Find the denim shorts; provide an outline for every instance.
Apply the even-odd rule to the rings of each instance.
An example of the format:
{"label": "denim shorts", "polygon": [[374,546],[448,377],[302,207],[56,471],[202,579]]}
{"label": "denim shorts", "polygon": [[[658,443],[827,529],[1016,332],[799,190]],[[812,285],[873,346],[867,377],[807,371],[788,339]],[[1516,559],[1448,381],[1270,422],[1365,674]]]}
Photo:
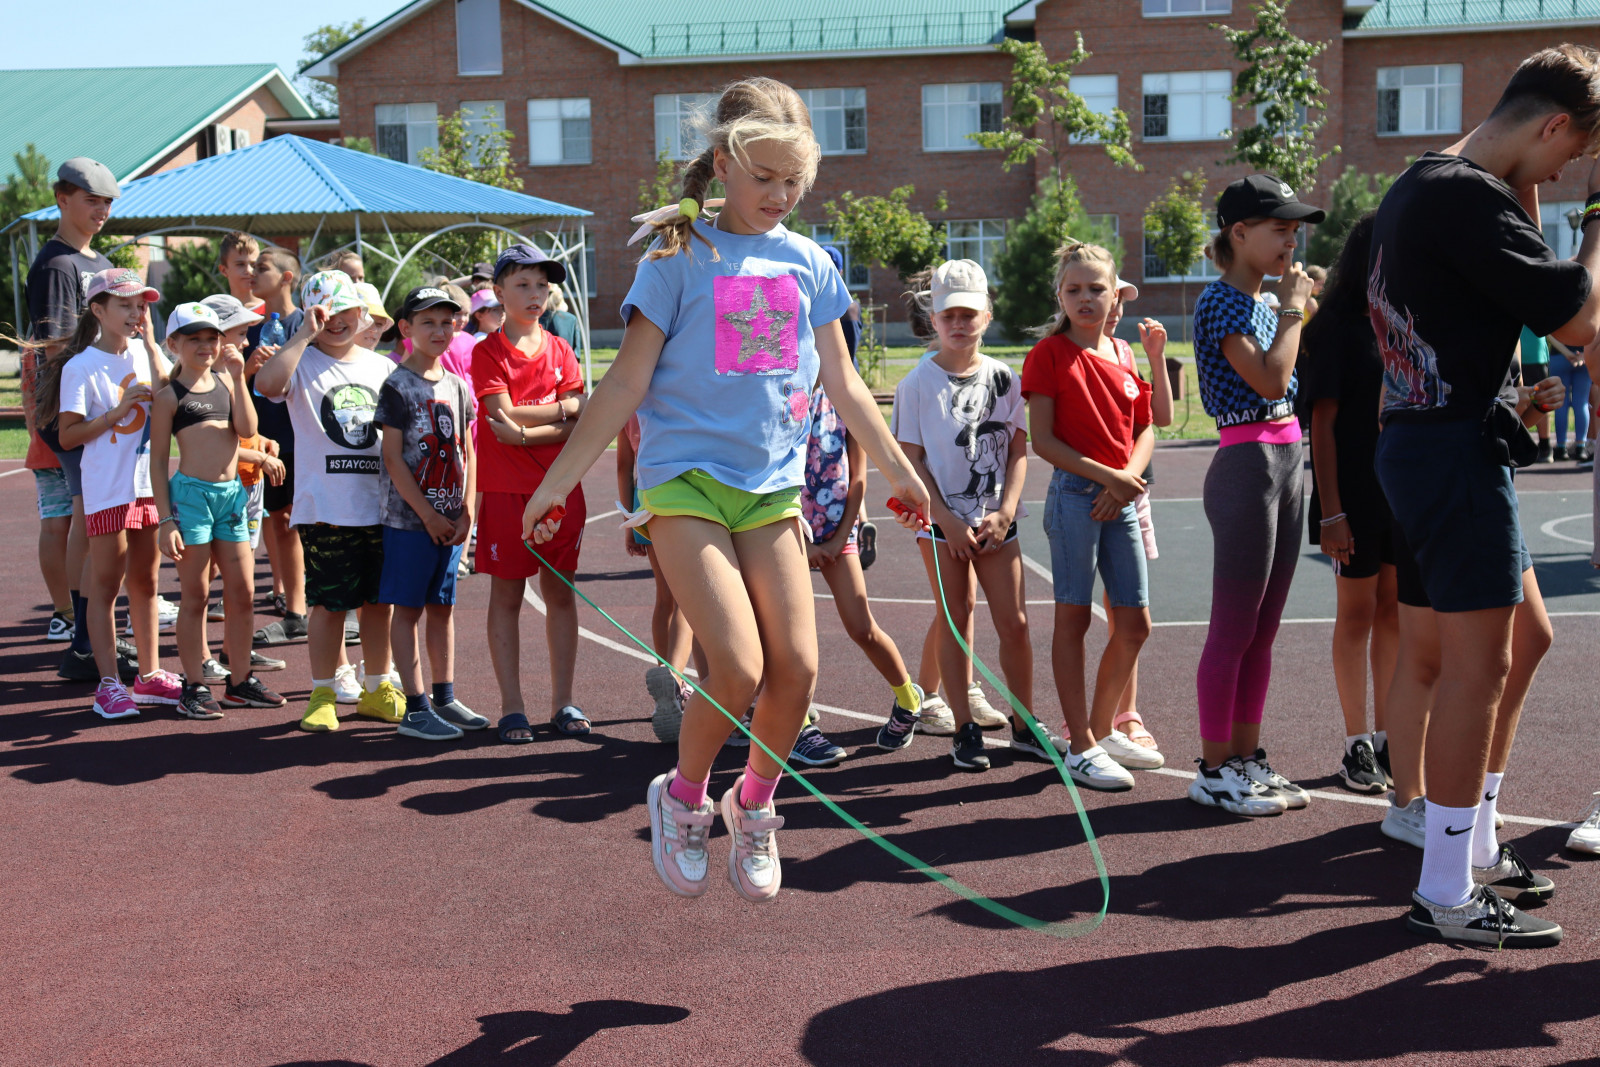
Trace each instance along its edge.
{"label": "denim shorts", "polygon": [[1050,546],[1055,600],[1062,604],[1088,606],[1093,603],[1094,578],[1098,569],[1112,607],[1129,608],[1149,607],[1147,559],[1135,504],[1129,503],[1113,520],[1102,522],[1089,518],[1094,501],[1103,488],[1099,483],[1056,468],[1047,493],[1043,522]]}
{"label": "denim shorts", "polygon": [[58,467],[33,470],[40,519],[70,518],[73,510],[72,503],[73,497],[65,472]]}

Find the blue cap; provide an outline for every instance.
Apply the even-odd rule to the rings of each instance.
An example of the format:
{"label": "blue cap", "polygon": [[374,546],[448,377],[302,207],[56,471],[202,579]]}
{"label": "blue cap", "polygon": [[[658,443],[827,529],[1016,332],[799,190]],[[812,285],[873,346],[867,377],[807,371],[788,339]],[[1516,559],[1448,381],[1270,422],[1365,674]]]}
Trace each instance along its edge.
{"label": "blue cap", "polygon": [[835,245],[829,244],[825,244],[820,247],[828,256],[833,263],[836,269],[842,274],[844,269],[844,258],[842,252]]}

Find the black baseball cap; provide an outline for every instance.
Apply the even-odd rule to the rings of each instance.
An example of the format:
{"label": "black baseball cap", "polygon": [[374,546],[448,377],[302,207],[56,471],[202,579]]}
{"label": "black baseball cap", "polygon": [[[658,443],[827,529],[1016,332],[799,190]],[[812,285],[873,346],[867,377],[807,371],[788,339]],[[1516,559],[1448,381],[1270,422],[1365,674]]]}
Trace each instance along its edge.
{"label": "black baseball cap", "polygon": [[447,306],[454,312],[462,310],[460,304],[441,288],[430,286],[425,286],[412,289],[406,296],[395,322],[385,332],[379,340],[386,343],[394,341],[399,337],[398,320],[410,321],[414,315],[422,310],[442,305]]}
{"label": "black baseball cap", "polygon": [[1235,180],[1226,187],[1217,200],[1217,221],[1220,228],[1226,228],[1236,223],[1258,218],[1273,218],[1320,223],[1327,217],[1325,211],[1300,202],[1292,188],[1275,175],[1262,173]]}

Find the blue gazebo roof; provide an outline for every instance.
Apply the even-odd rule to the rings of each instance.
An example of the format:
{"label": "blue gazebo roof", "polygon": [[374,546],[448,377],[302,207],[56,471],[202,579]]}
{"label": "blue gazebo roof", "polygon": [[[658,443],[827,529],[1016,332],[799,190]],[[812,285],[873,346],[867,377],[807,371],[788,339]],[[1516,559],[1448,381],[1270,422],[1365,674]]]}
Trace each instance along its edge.
{"label": "blue gazebo roof", "polygon": [[[186,226],[238,229],[259,235],[308,234],[320,228],[349,233],[357,224],[370,238],[384,231],[430,231],[457,223],[477,221],[513,227],[535,220],[579,219],[592,215],[589,211],[547,199],[485,185],[378,156],[287,134],[238,150],[124,183],[106,231],[128,236]],[[51,223],[59,218],[59,210],[53,206],[25,215],[24,219]]]}

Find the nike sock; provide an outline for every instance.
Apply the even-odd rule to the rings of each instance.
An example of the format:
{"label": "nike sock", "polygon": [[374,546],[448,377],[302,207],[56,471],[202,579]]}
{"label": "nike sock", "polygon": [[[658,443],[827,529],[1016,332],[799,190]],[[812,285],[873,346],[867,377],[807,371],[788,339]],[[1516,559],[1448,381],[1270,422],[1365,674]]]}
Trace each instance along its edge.
{"label": "nike sock", "polygon": [[76,590],[69,590],[71,596],[74,626],[74,631],[70,648],[81,655],[92,655],[92,648],[86,619],[87,613],[87,600]]}
{"label": "nike sock", "polygon": [[408,716],[414,714],[423,715],[431,710],[428,698],[425,694],[406,694],[406,712]]}
{"label": "nike sock", "polygon": [[432,698],[434,706],[448,704],[454,701],[455,697],[454,693],[453,682],[435,682],[432,688],[433,694]]}
{"label": "nike sock", "polygon": [[1417,891],[1425,899],[1443,907],[1455,907],[1468,902],[1472,889],[1469,853],[1477,807],[1455,808],[1438,805],[1431,801],[1425,801],[1426,817],[1425,843],[1422,869]]}
{"label": "nike sock", "polygon": [[1499,861],[1499,848],[1495,823],[1498,796],[1503,778],[1503,773],[1487,773],[1485,777],[1483,798],[1478,807],[1474,831],[1472,835],[1471,864],[1477,867],[1490,867]]}
{"label": "nike sock", "polygon": [[907,711],[914,713],[920,711],[921,701],[913,682],[908,677],[901,685],[893,687],[893,693],[897,706]]}
{"label": "nike sock", "polygon": [[333,689],[334,685],[334,679],[330,678],[326,679],[319,679],[313,678],[312,683],[313,689],[322,688]]}
{"label": "nike sock", "polygon": [[771,804],[781,775],[768,778],[760,775],[747,763],[739,797],[739,804],[747,810],[753,810],[767,807]]}
{"label": "nike sock", "polygon": [[1351,753],[1356,743],[1365,741],[1371,744],[1371,738],[1368,734],[1362,733],[1361,734],[1349,735],[1345,736],[1345,747],[1347,755]]}
{"label": "nike sock", "polygon": [[697,809],[706,802],[708,779],[697,782],[689,780],[678,767],[668,785],[668,794],[692,809]]}

